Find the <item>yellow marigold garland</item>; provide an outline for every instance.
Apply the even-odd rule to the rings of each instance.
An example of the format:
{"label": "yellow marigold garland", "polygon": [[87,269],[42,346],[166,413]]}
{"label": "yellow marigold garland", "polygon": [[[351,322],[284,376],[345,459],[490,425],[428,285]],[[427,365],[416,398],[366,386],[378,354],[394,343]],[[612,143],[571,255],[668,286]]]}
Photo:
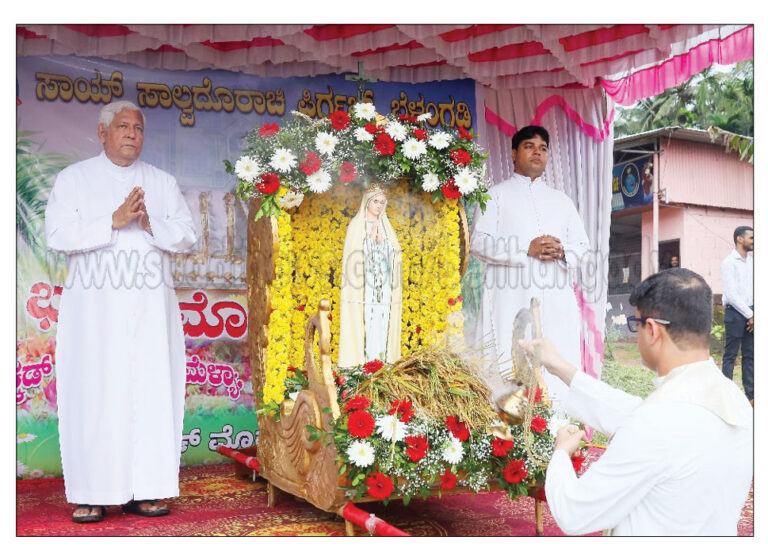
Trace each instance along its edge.
{"label": "yellow marigold garland", "polygon": [[[349,222],[359,208],[362,192],[360,188],[337,185],[328,193],[309,196],[291,216],[286,213],[277,218],[280,241],[279,253],[276,258],[276,275],[269,292],[273,310],[269,324],[269,342],[266,359],[265,403],[281,403],[285,390],[284,382],[289,366],[304,368],[304,333],[307,320],[314,314],[321,299],[328,299],[331,303],[332,361],[337,362],[339,330],[339,308],[342,258],[345,234]],[[389,189],[387,212],[403,252],[403,287],[402,354],[407,355],[419,349],[437,345],[446,329],[449,314],[461,311],[458,202],[453,199],[432,204],[429,194],[414,195],[404,182]]]}

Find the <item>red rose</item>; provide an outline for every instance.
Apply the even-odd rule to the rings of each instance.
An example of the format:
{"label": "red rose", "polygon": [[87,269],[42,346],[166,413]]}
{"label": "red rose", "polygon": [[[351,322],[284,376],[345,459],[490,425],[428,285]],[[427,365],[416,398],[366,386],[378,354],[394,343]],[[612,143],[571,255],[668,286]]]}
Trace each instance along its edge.
{"label": "red rose", "polygon": [[442,185],[441,190],[444,196],[448,199],[458,199],[461,195],[461,193],[453,178],[450,178]]}
{"label": "red rose", "polygon": [[571,456],[571,460],[574,470],[574,471],[578,472],[582,469],[584,461],[586,460],[586,456],[584,454],[581,450],[577,455]]}
{"label": "red rose", "polygon": [[299,165],[302,172],[307,175],[312,175],[320,169],[321,165],[321,161],[320,157],[316,154],[312,152],[307,152],[304,162]]}
{"label": "red rose", "polygon": [[371,403],[368,397],[364,395],[356,395],[348,401],[344,406],[345,412],[349,412],[353,410],[364,410],[368,408]]}
{"label": "red rose", "polygon": [[386,156],[393,155],[395,151],[395,143],[389,135],[385,133],[381,133],[376,137],[374,147],[379,154],[379,155]]}
{"label": "red rose", "polygon": [[343,162],[340,167],[340,180],[345,183],[350,182],[357,178],[358,174],[357,173],[355,164],[351,162]]}
{"label": "red rose", "polygon": [[462,442],[467,440],[469,438],[470,434],[469,430],[464,422],[460,422],[453,416],[448,416],[446,419],[446,425],[455,438]]}
{"label": "red rose", "polygon": [[305,305],[299,305],[297,308],[298,311],[304,311],[305,309]]}
{"label": "red rose", "polygon": [[423,140],[422,141],[427,139],[428,135],[427,131],[423,129],[415,129],[414,132],[415,137],[419,140]]}
{"label": "red rose", "polygon": [[456,484],[457,480],[457,476],[450,471],[450,468],[446,468],[445,474],[440,475],[441,480],[440,489],[445,490],[449,490],[454,488]]}
{"label": "red rose", "polygon": [[520,483],[527,475],[527,470],[524,468],[525,464],[523,461],[511,460],[504,469],[503,474],[505,480],[510,483]]}
{"label": "red rose", "polygon": [[297,370],[298,369],[294,366],[290,366],[286,369],[290,372],[295,373]]}
{"label": "red rose", "polygon": [[415,123],[417,122],[417,118],[415,116],[411,116],[403,114],[399,114],[398,117],[400,121],[404,121],[408,122]]}
{"label": "red rose", "polygon": [[262,137],[270,137],[275,135],[279,130],[279,126],[273,123],[271,124],[267,124],[263,125],[259,131],[259,135]]}
{"label": "red rose", "polygon": [[417,325],[415,330],[417,334],[421,332],[422,330],[421,326],[419,325]]}
{"label": "red rose", "polygon": [[459,166],[463,166],[468,165],[471,161],[471,155],[466,150],[462,149],[458,149],[450,152],[449,156],[453,160],[455,164]]}
{"label": "red rose", "polygon": [[422,435],[418,436],[410,436],[405,438],[408,448],[406,449],[406,453],[414,463],[415,463],[425,457],[430,447],[429,446],[426,435]]}
{"label": "red rose", "polygon": [[456,304],[456,300],[452,298],[449,298],[448,301],[447,301],[450,306],[454,306]]}
{"label": "red rose", "polygon": [[356,410],[350,414],[348,421],[348,431],[353,437],[360,438],[365,438],[369,436],[373,433],[375,422],[373,416],[364,410]]}
{"label": "red rose", "polygon": [[514,441],[502,439],[494,436],[492,443],[492,452],[493,456],[500,457],[506,457],[513,448],[514,446]]}
{"label": "red rose", "polygon": [[365,373],[371,375],[375,373],[383,367],[383,362],[377,359],[377,360],[370,361],[364,365],[363,369]]}
{"label": "red rose", "polygon": [[[538,385],[534,396],[534,403],[538,403],[542,400],[543,396],[543,391]],[[529,394],[527,388],[525,392],[525,397],[528,398]]]}
{"label": "red rose", "polygon": [[342,130],[346,129],[349,125],[351,119],[347,112],[342,110],[338,110],[333,112],[330,116],[331,126],[336,130]]}
{"label": "red rose", "polygon": [[406,423],[413,418],[412,402],[406,399],[401,400],[396,400],[391,403],[392,407],[388,413],[391,415],[394,414],[398,414],[401,422]]}
{"label": "red rose", "polygon": [[372,123],[369,123],[364,126],[364,129],[369,133],[375,135],[383,131],[383,127],[379,126],[376,125]]}
{"label": "red rose", "polygon": [[391,479],[380,472],[376,472],[375,474],[367,477],[365,481],[368,488],[368,493],[373,499],[380,500],[387,498],[392,494],[394,487]]}
{"label": "red rose", "polygon": [[546,419],[538,415],[533,417],[532,421],[530,426],[532,431],[539,433],[543,433],[547,428],[547,423]]}
{"label": "red rose", "polygon": [[346,380],[347,379],[343,376],[339,376],[337,377],[336,378],[336,382],[338,386],[342,386],[345,384]]}
{"label": "red rose", "polygon": [[465,139],[471,141],[474,137],[462,127],[459,127],[459,135],[460,139]]}
{"label": "red rose", "polygon": [[263,174],[257,185],[258,190],[264,194],[274,194],[279,190],[280,186],[280,181],[278,176],[274,173]]}

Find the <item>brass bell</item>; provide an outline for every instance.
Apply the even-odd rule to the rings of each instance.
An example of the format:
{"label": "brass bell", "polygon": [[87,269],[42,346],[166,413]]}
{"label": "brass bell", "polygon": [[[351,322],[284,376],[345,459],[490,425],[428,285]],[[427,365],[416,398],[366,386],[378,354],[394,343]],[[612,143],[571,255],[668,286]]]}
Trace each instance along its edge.
{"label": "brass bell", "polygon": [[502,421],[510,425],[521,425],[524,421],[526,408],[528,401],[526,394],[527,388],[522,385],[517,385],[513,390],[502,395],[495,400],[495,407]]}

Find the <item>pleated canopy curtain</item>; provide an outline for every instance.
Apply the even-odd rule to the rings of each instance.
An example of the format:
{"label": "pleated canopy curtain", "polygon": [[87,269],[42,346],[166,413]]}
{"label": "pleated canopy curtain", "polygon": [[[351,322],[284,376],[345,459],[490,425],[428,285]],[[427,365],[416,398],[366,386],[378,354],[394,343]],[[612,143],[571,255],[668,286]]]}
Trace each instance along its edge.
{"label": "pleated canopy curtain", "polygon": [[512,173],[509,139],[519,127],[534,123],[549,128],[552,145],[546,177],[551,185],[569,194],[583,218],[591,243],[592,257],[583,267],[575,289],[582,311],[582,366],[586,372],[599,378],[603,353],[604,316],[607,292],[608,247],[610,216],[614,105],[628,105],[680,83],[714,63],[729,64],[753,58],[753,26],[724,24],[694,25],[601,24],[593,25],[539,25],[517,24],[475,25],[384,24],[306,25],[17,25],[17,56],[73,55],[113,60],[147,68],[177,70],[219,69],[267,77],[303,77],[327,74],[357,73],[362,61],[365,73],[379,80],[410,83],[471,78],[476,84],[477,127],[481,142],[490,153],[488,169],[492,182],[501,182]]}

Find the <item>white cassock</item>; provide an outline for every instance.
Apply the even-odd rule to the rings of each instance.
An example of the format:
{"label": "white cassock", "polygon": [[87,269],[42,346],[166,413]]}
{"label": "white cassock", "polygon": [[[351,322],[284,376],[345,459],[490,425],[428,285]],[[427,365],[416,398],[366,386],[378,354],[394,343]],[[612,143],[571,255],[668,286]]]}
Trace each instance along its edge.
{"label": "white cassock", "polygon": [[[575,367],[581,366],[580,341],[580,315],[569,271],[578,267],[589,247],[589,243],[582,220],[570,198],[564,193],[546,185],[540,177],[534,180],[516,173],[511,178],[490,188],[486,211],[476,210],[471,238],[470,253],[484,263],[482,302],[474,337],[475,347],[484,347],[483,358],[498,362],[500,371],[511,369],[513,325],[519,309],[529,308],[531,298],[539,298],[543,335],[551,339],[562,356]],[[533,239],[546,234],[557,237],[565,250],[565,260],[543,262],[526,254]],[[544,371],[544,380],[555,408],[567,398],[568,388],[558,379]]]}
{"label": "white cassock", "polygon": [[752,410],[745,396],[733,382],[727,379],[711,359],[677,367],[654,382],[658,388],[644,400],[625,393],[582,373],[576,373],[571,383],[566,409],[568,414],[613,437],[605,452],[581,477],[577,477],[566,452],[559,450],[553,454],[546,476],[545,491],[550,510],[561,529],[568,534],[582,534],[608,529],[614,535],[736,535],[741,511],[749,491],[753,470]]}
{"label": "white cassock", "polygon": [[[185,346],[179,308],[170,271],[170,252],[188,250],[197,240],[190,212],[172,176],[139,160],[127,167],[116,166],[103,154],[67,167],[58,175],[46,208],[45,225],[48,248],[67,253],[68,277],[61,297],[56,346],[56,367],[60,444],[67,500],[72,503],[101,505],[122,504],[130,500],[155,499],[177,496],[186,378]],[[112,215],[135,186],[141,186],[154,237],[141,229],[136,221],[121,230],[112,230]]]}

